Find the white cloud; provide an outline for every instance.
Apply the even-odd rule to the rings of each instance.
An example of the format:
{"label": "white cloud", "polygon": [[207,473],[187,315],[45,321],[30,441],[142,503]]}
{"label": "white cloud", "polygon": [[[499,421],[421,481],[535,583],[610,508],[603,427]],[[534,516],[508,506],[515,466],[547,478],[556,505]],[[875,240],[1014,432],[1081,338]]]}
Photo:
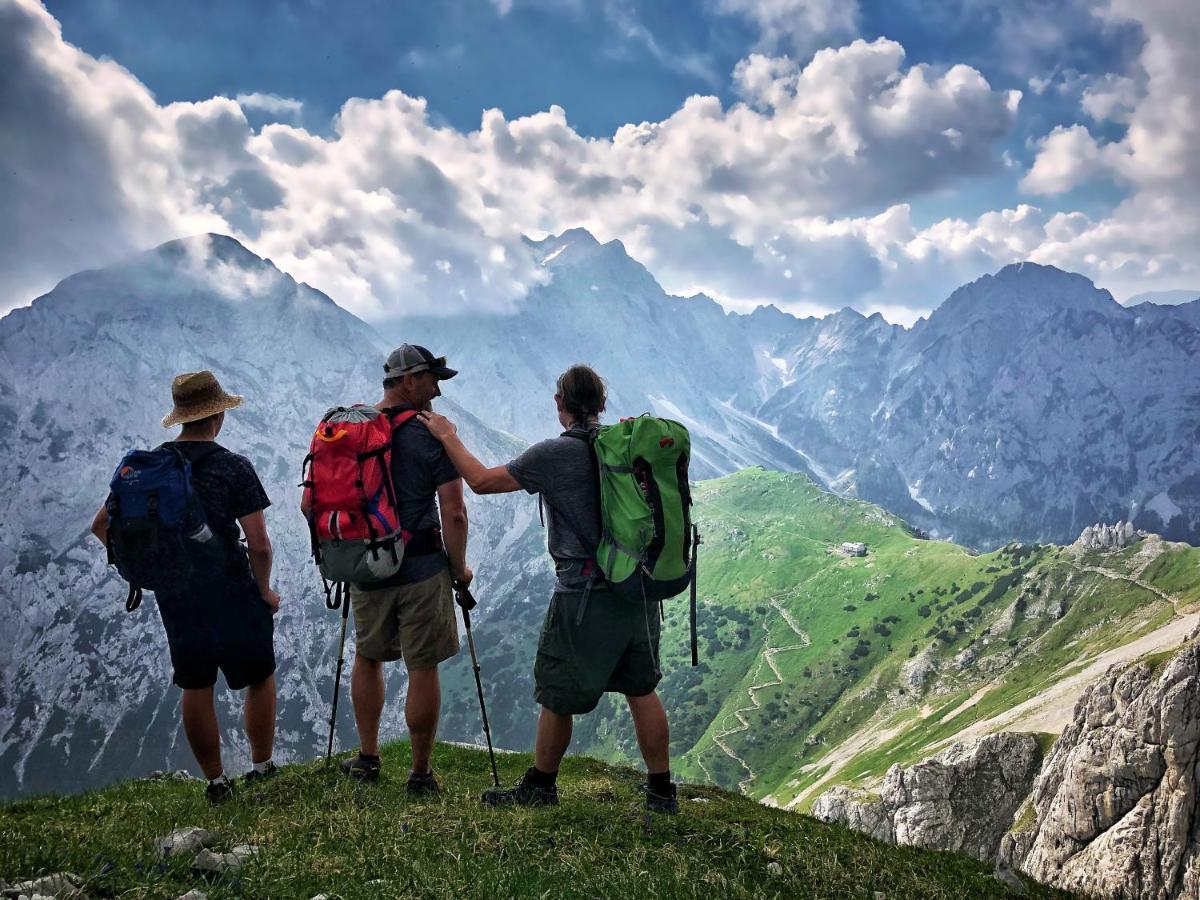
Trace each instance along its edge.
{"label": "white cloud", "polygon": [[586,138],[574,130],[560,107],[511,120],[498,110],[486,110],[477,131],[462,132],[433,120],[423,101],[395,90],[376,100],[347,100],[327,136],[282,121],[252,129],[242,109],[291,112],[287,99],[251,95],[161,106],[127,70],[66,45],[55,21],[31,0],[0,6],[0,54],[17,77],[0,82],[0,152],[21,180],[0,183],[0,297],[5,307],[26,301],[53,279],[163,240],[208,230],[227,232],[361,315],[378,319],[405,313],[509,308],[544,277],[519,239],[582,224],[603,240],[618,238],[673,292],[707,291],[735,308],[766,302],[807,312],[850,304],[908,323],[969,278],[1008,262],[1030,259],[1084,272],[1119,294],[1198,283],[1194,250],[1200,243],[1195,61],[1186,48],[1200,40],[1163,0],[1148,15],[1140,72],[1089,82],[1081,100],[1091,117],[1129,125],[1122,139],[1106,142],[1078,124],[1046,134],[1023,184],[1028,191],[1058,195],[1100,176],[1119,179],[1133,194],[1109,216],[1056,213],[1030,205],[915,226],[908,201],[1002,166],[996,146],[1012,130],[1021,94],[996,90],[973,67],[906,65],[902,46],[884,39],[819,50],[805,65],[785,56],[752,54],[734,70],[735,104],[695,95],[664,120],[623,125],[611,138]]}
{"label": "white cloud", "polygon": [[1033,166],[1021,181],[1021,189],[1035,194],[1059,194],[1073,189],[1094,177],[1102,168],[1101,149],[1086,127],[1078,124],[1067,127],[1058,126],[1038,144],[1039,149]]}
{"label": "white cloud", "polygon": [[303,114],[303,105],[302,101],[269,93],[254,92],[246,94],[239,94],[236,98],[237,103],[244,109],[254,109],[276,116],[298,119]]}
{"label": "white cloud", "polygon": [[1077,227],[1039,249],[1040,259],[1090,274],[1119,295],[1188,285],[1200,277],[1195,247],[1200,246],[1200,71],[1200,19],[1193,0],[1113,0],[1103,13],[1111,23],[1138,22],[1145,36],[1136,72],[1101,80],[1083,93],[1082,109],[1094,119],[1126,123],[1125,135],[1109,142],[1093,135],[1082,125],[1056,129],[1042,141],[1034,165],[1021,184],[1025,189],[1041,193],[1059,193],[1093,178],[1106,177],[1129,189],[1129,196],[1108,215],[1096,220],[1076,218]]}
{"label": "white cloud", "polygon": [[1107,121],[1128,122],[1141,96],[1141,89],[1134,78],[1108,73],[1086,88],[1081,99],[1081,107],[1091,118],[1099,122]]}
{"label": "white cloud", "polygon": [[[743,100],[726,108],[714,97],[692,97],[667,119],[623,126],[611,139],[585,138],[571,128],[561,107],[513,120],[487,110],[477,131],[464,133],[432,121],[424,101],[393,90],[378,100],[347,100],[327,137],[282,122],[251,129],[238,101],[225,98],[160,106],[130,72],[64,44],[54,20],[31,0],[20,0],[7,14],[17,27],[6,30],[5,55],[24,67],[21,83],[40,85],[46,96],[0,129],[25,136],[15,159],[30,189],[14,201],[0,197],[0,221],[16,222],[32,236],[24,244],[0,242],[0,265],[9,306],[27,300],[30,283],[110,259],[125,249],[208,229],[229,233],[365,317],[381,318],[403,312],[507,308],[545,276],[530,260],[519,237],[581,224],[605,240],[620,236],[671,289],[703,279],[732,300],[758,296],[798,303],[836,295],[847,300],[882,283],[876,249],[852,228],[810,224],[848,209],[871,211],[993,168],[993,145],[1012,125],[1019,94],[995,91],[974,68],[905,66],[903,48],[885,39],[821,51],[804,67],[783,57],[753,56],[739,65],[735,78]],[[42,145],[69,134],[79,172],[65,198],[61,186],[72,171]],[[71,221],[70,242],[38,249],[63,221]]]}
{"label": "white cloud", "polygon": [[858,32],[858,0],[717,0],[717,10],[723,13],[743,16],[757,27],[760,36],[759,48],[769,52],[785,50],[801,58],[806,58],[815,50],[834,40],[838,41],[855,36]]}

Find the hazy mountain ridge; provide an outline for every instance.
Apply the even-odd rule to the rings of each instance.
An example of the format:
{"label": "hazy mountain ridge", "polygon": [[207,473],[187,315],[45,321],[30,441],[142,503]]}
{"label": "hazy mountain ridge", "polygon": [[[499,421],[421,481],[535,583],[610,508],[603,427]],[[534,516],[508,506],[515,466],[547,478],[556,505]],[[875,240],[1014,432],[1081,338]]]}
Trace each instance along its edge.
{"label": "hazy mountain ridge", "polygon": [[468,408],[487,409],[501,427],[532,441],[553,433],[549,384],[570,362],[589,361],[609,380],[613,417],[650,411],[683,420],[695,437],[694,477],[712,477],[749,465],[808,473],[829,488],[878,503],[934,534],[986,549],[1013,539],[1070,542],[1088,523],[1125,519],[1171,538],[1200,542],[1200,466],[1191,451],[1200,431],[1200,303],[1126,309],[1082,276],[1031,263],[1015,264],[959,288],[927,318],[908,329],[847,308],[820,319],[799,319],[769,306],[745,315],[727,312],[708,297],[672,298],[617,240],[601,245],[585,231],[577,229],[530,244],[551,278],[532,292],[515,314],[450,319],[404,319],[392,333],[426,332],[470,366],[457,394]]}

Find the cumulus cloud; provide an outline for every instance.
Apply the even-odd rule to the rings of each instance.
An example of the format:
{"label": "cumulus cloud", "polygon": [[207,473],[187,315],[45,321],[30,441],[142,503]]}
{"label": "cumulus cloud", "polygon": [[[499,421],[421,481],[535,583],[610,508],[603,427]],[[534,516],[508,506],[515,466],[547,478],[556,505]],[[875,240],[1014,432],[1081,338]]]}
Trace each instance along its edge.
{"label": "cumulus cloud", "polygon": [[[1021,94],[995,89],[972,67],[908,65],[902,46],[885,38],[819,50],[807,59],[756,52],[732,73],[735,103],[694,95],[665,119],[624,125],[607,139],[579,135],[560,106],[516,119],[488,109],[474,132],[458,131],[430,115],[424,100],[398,92],[346,102],[326,134],[298,127],[299,102],[261,94],[161,106],[135,77],[112,61],[95,59],[64,42],[56,21],[32,0],[0,5],[0,53],[13,76],[0,83],[0,247],[0,304],[14,306],[68,273],[186,233],[224,231],[366,318],[510,308],[547,277],[521,241],[580,224],[604,240],[619,238],[671,291],[709,293],[736,309],[768,301],[801,313],[851,304],[908,323],[938,303],[958,284],[1007,262],[1030,259],[1084,272],[1119,293],[1197,283],[1194,249],[1200,242],[1195,42],[1195,17],[1180,16],[1174,0],[1157,0],[1145,13],[1116,1],[1111,16],[1142,14],[1146,40],[1138,71],[1090,81],[1077,89],[1090,120],[1127,126],[1123,137],[1107,141],[1081,124],[1057,128],[1044,136],[1021,186],[1034,195],[1060,195],[1098,177],[1130,186],[1131,196],[1107,216],[1045,210],[1034,204],[916,226],[909,201],[1003,166],[997,146],[1013,129]],[[246,121],[247,108],[285,119],[256,127]]]}
{"label": "cumulus cloud", "polygon": [[1036,193],[1053,194],[1066,191],[1088,179],[1106,177],[1129,190],[1129,196],[1106,217],[1076,220],[1080,227],[1039,248],[1041,259],[1079,270],[1100,279],[1120,297],[1141,290],[1187,286],[1200,276],[1195,250],[1200,244],[1200,107],[1200,59],[1194,51],[1200,43],[1200,19],[1191,0],[1113,0],[1103,13],[1111,22],[1138,22],[1145,38],[1135,72],[1105,80],[1083,94],[1082,108],[1091,118],[1126,123],[1124,135],[1108,142],[1081,125],[1053,130],[1040,144],[1038,155],[1021,187]]}
{"label": "cumulus cloud", "polygon": [[1058,126],[1039,142],[1039,149],[1033,166],[1021,181],[1021,188],[1026,191],[1039,194],[1053,194],[1062,193],[1073,189],[1096,175],[1102,168],[1100,147],[1087,129],[1080,124],[1068,127]]}
{"label": "cumulus cloud", "polygon": [[717,8],[721,13],[740,15],[756,26],[760,36],[760,48],[769,52],[784,50],[805,59],[816,49],[831,41],[838,41],[855,36],[858,29],[858,5],[856,0],[717,0]]}
{"label": "cumulus cloud", "polygon": [[1095,81],[1084,90],[1081,100],[1082,109],[1094,120],[1099,122],[1108,121],[1127,122],[1136,107],[1141,95],[1141,89],[1136,80],[1126,76],[1108,73]]}
{"label": "cumulus cloud", "polygon": [[[994,167],[993,146],[1011,127],[1020,94],[994,90],[974,68],[907,66],[901,45],[883,39],[819,51],[805,66],[785,57],[751,56],[734,73],[739,101],[727,107],[714,97],[693,96],[665,120],[623,126],[610,138],[585,138],[572,128],[560,107],[509,121],[500,110],[485,111],[478,130],[466,134],[432,119],[424,101],[395,90],[376,100],[347,100],[328,135],[317,135],[284,121],[251,128],[242,107],[288,109],[285,98],[222,98],[160,106],[134,76],[114,63],[94,59],[63,41],[56,22],[32,0],[7,4],[4,55],[23,68],[19,87],[7,80],[0,89],[0,133],[22,179],[21,190],[0,194],[0,221],[31,236],[0,243],[6,305],[27,301],[31,284],[109,259],[122,250],[200,231],[225,231],[362,315],[378,319],[400,314],[508,308],[547,276],[529,257],[520,238],[583,224],[603,239],[619,237],[671,288],[708,286],[736,303],[760,298],[800,303],[836,294],[848,300],[887,281],[887,268],[857,230],[835,224],[848,211],[872,212]],[[37,87],[38,103],[24,102],[25,85]],[[70,159],[56,158],[53,145],[72,147]],[[57,246],[45,240],[62,230]]]}
{"label": "cumulus cloud", "polygon": [[293,98],[283,97],[269,93],[254,92],[250,93],[238,94],[236,98],[237,103],[244,109],[257,110],[275,116],[297,119],[303,114],[303,102]]}

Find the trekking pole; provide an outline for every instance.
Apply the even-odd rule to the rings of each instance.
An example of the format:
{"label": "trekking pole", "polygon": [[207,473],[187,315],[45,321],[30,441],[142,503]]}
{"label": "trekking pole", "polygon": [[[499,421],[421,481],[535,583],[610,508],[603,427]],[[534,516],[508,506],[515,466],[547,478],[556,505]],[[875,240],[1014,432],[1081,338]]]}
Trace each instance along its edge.
{"label": "trekking pole", "polygon": [[461,608],[477,689],[481,712],[482,723],[487,743],[494,783],[497,788],[500,784],[483,693],[479,665],[472,633],[470,617],[470,610],[476,607],[477,602],[470,592],[468,586],[455,580],[454,585],[456,601]]}
{"label": "trekking pole", "polygon": [[691,666],[696,668],[699,663],[698,656],[697,615],[698,546],[702,543],[699,533],[698,527],[693,524],[692,555],[692,568],[690,588],[690,601],[689,612],[690,634]]}
{"label": "trekking pole", "polygon": [[348,594],[339,583],[334,589],[332,601],[327,595],[326,602],[327,608],[336,610],[340,604],[342,611],[339,646],[339,654],[337,662],[331,712],[329,723],[329,731],[325,764],[326,768],[331,759],[335,728],[337,707],[340,690],[340,680],[344,664],[344,648],[350,604]]}

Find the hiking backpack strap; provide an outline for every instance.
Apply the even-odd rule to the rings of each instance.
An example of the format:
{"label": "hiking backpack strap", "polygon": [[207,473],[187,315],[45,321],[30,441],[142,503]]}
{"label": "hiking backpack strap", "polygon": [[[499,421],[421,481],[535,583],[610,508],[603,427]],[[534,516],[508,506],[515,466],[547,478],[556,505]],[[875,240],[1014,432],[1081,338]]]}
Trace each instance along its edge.
{"label": "hiking backpack strap", "polygon": [[[572,438],[584,441],[588,449],[593,479],[597,527],[598,533],[603,535],[603,518],[601,502],[601,486],[599,464],[594,445],[594,440],[599,427],[594,426],[585,430],[576,428],[565,431],[559,436]],[[591,592],[595,584],[599,567],[596,559],[587,559],[580,574],[587,576],[576,620],[577,626],[582,624]],[[581,546],[586,546],[586,542],[581,532],[571,523],[571,530],[575,532]],[[539,493],[539,514],[542,507],[542,498]],[[563,520],[570,521],[568,517],[562,516]]]}
{"label": "hiking backpack strap", "polygon": [[[382,410],[392,423],[393,427],[393,432],[414,420],[419,414],[418,409],[390,407]],[[414,530],[406,539],[406,544],[424,531],[433,531],[434,535],[432,545],[427,543],[423,546],[432,546],[436,549],[431,551],[425,550],[418,552],[414,550],[413,555],[418,556],[442,550],[441,533],[439,526],[434,526],[427,530]],[[437,499],[436,488],[429,503],[414,521],[418,523],[428,515],[436,507]],[[393,507],[396,512],[398,524],[400,512],[398,498],[393,493]],[[385,482],[394,493],[394,486],[390,471],[385,474]],[[419,541],[415,546],[419,547],[423,545]]]}

